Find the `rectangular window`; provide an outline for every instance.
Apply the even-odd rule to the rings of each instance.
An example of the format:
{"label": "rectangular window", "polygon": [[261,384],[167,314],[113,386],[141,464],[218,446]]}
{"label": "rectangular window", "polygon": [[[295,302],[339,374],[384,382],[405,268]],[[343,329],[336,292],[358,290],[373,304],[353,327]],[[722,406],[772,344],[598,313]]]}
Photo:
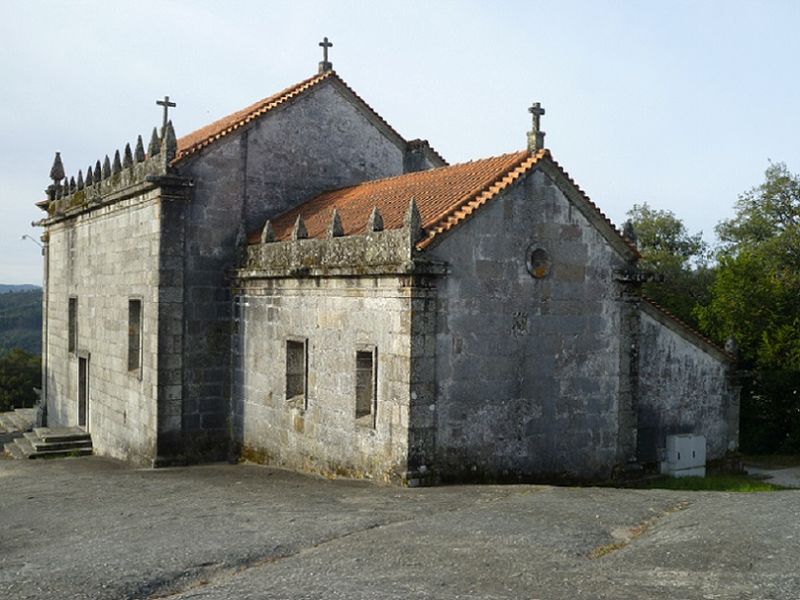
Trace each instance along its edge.
{"label": "rectangular window", "polygon": [[140,299],[129,299],[129,306],[128,341],[128,370],[133,371],[138,370],[141,365],[141,342],[142,320],[142,304]]}
{"label": "rectangular window", "polygon": [[364,421],[364,423],[374,427],[375,404],[377,382],[376,373],[376,349],[356,351],[356,404],[355,417]]}
{"label": "rectangular window", "polygon": [[70,297],[68,301],[68,351],[74,354],[77,350],[77,297]]}
{"label": "rectangular window", "polygon": [[296,407],[306,408],[307,396],[307,341],[297,341],[287,340],[286,345],[286,397],[287,403],[291,403]]}

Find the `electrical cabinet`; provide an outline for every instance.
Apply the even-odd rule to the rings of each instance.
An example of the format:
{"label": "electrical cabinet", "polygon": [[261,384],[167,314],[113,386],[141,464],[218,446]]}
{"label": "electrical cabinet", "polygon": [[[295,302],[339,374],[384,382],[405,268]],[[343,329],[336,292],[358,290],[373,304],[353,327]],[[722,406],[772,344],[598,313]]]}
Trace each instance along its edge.
{"label": "electrical cabinet", "polygon": [[687,434],[679,434],[677,435],[667,435],[666,442],[665,460],[661,464],[661,472],[675,477],[694,476],[705,477],[706,453],[706,440],[703,435]]}

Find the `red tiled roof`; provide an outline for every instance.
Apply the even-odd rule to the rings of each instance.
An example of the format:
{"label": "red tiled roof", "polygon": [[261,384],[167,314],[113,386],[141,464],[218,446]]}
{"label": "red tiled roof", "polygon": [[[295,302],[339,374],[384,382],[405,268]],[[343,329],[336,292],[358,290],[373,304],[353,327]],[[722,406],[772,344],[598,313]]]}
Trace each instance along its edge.
{"label": "red tiled roof", "polygon": [[[436,235],[450,229],[470,216],[475,209],[489,200],[517,179],[548,153],[543,150],[531,156],[526,150],[497,157],[372,181],[322,194],[275,219],[272,224],[276,240],[288,239],[298,215],[302,216],[309,238],[322,238],[326,236],[332,217],[333,208],[337,209],[346,235],[363,233],[373,207],[377,207],[383,219],[385,229],[401,228],[411,197],[415,199],[420,213],[422,226],[430,236],[418,244],[422,248]],[[256,232],[249,237],[250,243],[258,243],[261,232]]]}
{"label": "red tiled roof", "polygon": [[371,107],[333,71],[326,71],[313,76],[214,122],[178,139],[177,146],[176,162],[186,158],[225,136],[276,108],[293,100],[322,82],[328,80],[334,81],[353,96],[367,111],[387,129],[399,139],[404,140],[396,130]]}
{"label": "red tiled roof", "polygon": [[327,71],[304,80],[277,93],[261,100],[178,139],[176,160],[180,160],[200,150],[220,138],[232,132],[256,118],[268,112],[294,98],[322,81],[335,74],[333,71]]}
{"label": "red tiled roof", "polygon": [[[590,199],[545,149],[532,154],[525,151],[368,182],[321,194],[271,221],[276,241],[289,239],[297,217],[302,216],[309,238],[323,238],[327,236],[334,207],[340,215],[345,235],[363,233],[373,207],[377,207],[383,218],[385,229],[401,228],[410,199],[415,198],[426,235],[416,246],[423,250],[440,234],[450,230],[470,217],[479,208],[544,160],[566,178],[587,205],[604,223],[605,235],[612,240],[617,239],[637,258],[639,252],[616,228],[607,216]],[[248,239],[250,243],[259,243],[261,230],[251,234]]]}

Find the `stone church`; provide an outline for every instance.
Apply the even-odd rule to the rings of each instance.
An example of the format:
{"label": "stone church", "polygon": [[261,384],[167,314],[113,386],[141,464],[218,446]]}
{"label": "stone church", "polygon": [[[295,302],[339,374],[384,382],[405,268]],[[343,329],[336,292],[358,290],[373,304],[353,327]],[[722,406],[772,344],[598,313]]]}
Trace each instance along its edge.
{"label": "stone church", "polygon": [[311,77],[178,139],[166,117],[145,150],[142,140],[68,179],[57,154],[42,209],[45,247],[44,395],[49,426],[78,425],[90,432],[96,453],[150,466],[242,458],[299,470],[414,485],[442,481],[597,480],[662,459],[667,435],[685,432],[705,436],[709,460],[721,459],[738,445],[738,399],[732,356],[642,297],[634,236],[620,233],[544,147],[539,121],[544,111],[536,104],[526,150],[450,166],[425,140],[406,140],[334,72],[326,58]]}

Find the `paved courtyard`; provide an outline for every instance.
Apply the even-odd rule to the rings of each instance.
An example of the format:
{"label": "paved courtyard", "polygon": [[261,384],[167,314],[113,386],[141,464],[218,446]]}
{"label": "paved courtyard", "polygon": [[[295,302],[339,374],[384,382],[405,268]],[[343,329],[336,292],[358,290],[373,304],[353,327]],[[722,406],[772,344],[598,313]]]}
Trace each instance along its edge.
{"label": "paved courtyard", "polygon": [[18,599],[127,598],[213,599],[421,598],[632,599],[662,598],[713,599],[800,599],[800,491],[759,494],[700,493],[535,486],[458,486],[422,489],[397,489],[362,482],[325,480],[252,465],[214,465],[181,469],[139,470],[96,457],[50,461],[0,461],[0,598]]}

